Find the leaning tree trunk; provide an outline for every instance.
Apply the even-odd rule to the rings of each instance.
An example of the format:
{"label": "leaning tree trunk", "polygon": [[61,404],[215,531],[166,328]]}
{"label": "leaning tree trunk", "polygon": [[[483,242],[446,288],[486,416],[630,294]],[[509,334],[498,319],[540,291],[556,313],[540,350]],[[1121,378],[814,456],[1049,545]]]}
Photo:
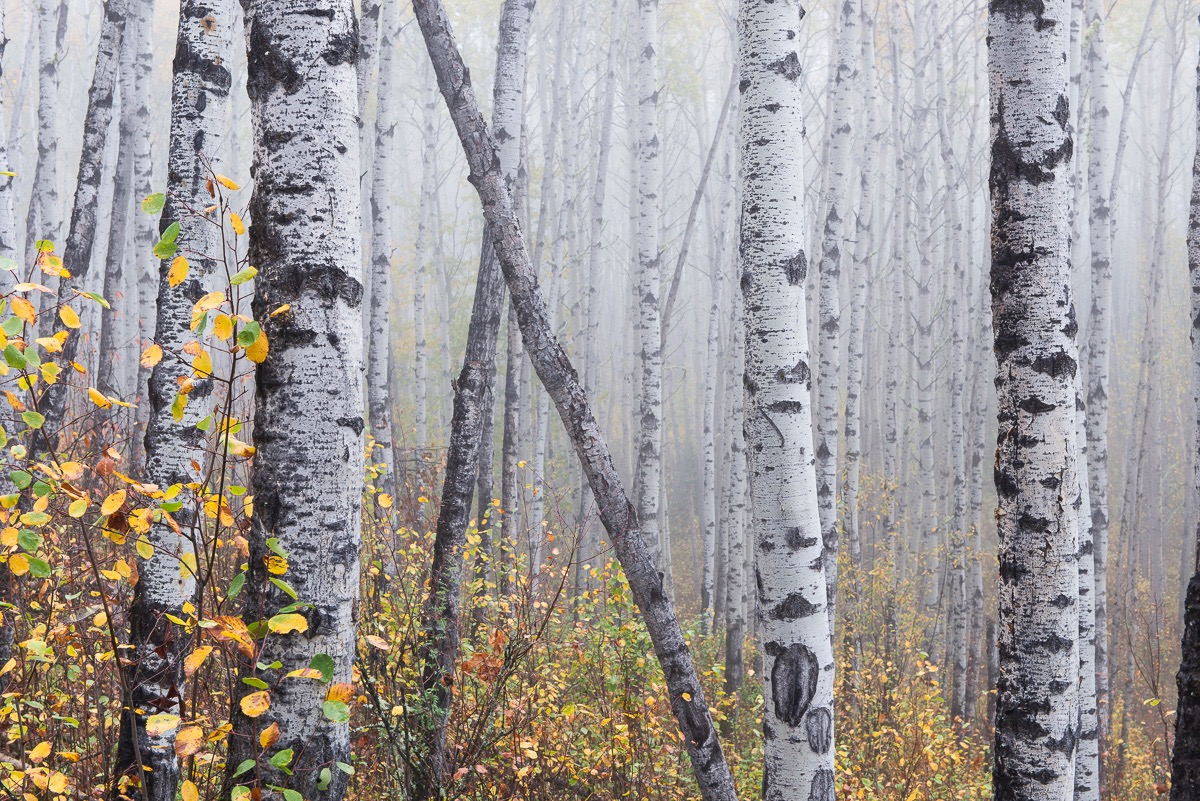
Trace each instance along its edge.
{"label": "leaning tree trunk", "polygon": [[[248,85],[254,132],[254,191],[251,201],[250,261],[259,267],[253,310],[270,350],[256,372],[254,442],[257,450],[251,474],[254,499],[243,615],[248,622],[270,619],[294,601],[273,582],[266,565],[273,550],[287,559],[285,579],[305,606],[285,614],[302,616],[298,631],[263,634],[253,659],[239,659],[239,678],[264,680],[270,687],[270,708],[253,718],[243,708],[255,688],[241,682],[234,685],[226,782],[254,784],[253,793],[272,785],[296,791],[309,801],[338,801],[346,791],[349,777],[333,763],[350,761],[350,730],[346,721],[321,713],[329,686],[320,681],[285,678],[290,671],[307,668],[319,654],[336,684],[352,682],[359,583],[364,454],[363,341],[360,169],[356,94],[357,24],[351,0],[250,0],[246,6]],[[259,746],[260,732],[278,724],[279,738],[266,754]],[[246,759],[259,761],[253,773],[234,774]],[[291,762],[278,756],[290,748]]]}
{"label": "leaning tree trunk", "polygon": [[469,176],[481,199],[485,217],[495,236],[495,247],[533,366],[558,410],[591,485],[601,517],[646,624],[666,681],[672,704],[704,801],[729,800],[737,798],[731,775],[720,746],[696,668],[676,618],[675,611],[652,562],[630,498],[618,476],[606,440],[600,430],[570,359],[547,323],[547,314],[522,231],[498,164],[495,145],[480,112],[444,9],[438,0],[414,0],[414,10],[471,171]]}
{"label": "leaning tree trunk", "polygon": [[659,512],[662,460],[662,374],[659,226],[659,195],[662,183],[659,129],[657,120],[659,91],[657,71],[658,25],[658,0],[637,0],[639,29],[636,93],[637,101],[637,141],[638,199],[637,210],[638,298],[640,344],[640,385],[638,418],[637,457],[634,485],[637,496],[637,513],[642,532],[660,569],[662,552]]}
{"label": "leaning tree trunk", "polygon": [[[1187,585],[1181,651],[1181,663],[1176,679],[1178,698],[1175,726],[1175,742],[1172,756],[1171,801],[1195,801],[1200,798],[1200,557],[1196,571]],[[1200,144],[1198,144],[1193,166],[1193,179],[1187,240],[1191,283],[1192,349],[1191,385],[1193,400],[1193,494],[1200,493],[1200,421]],[[1197,108],[1200,109],[1200,67],[1197,68]],[[1195,551],[1200,555],[1200,525],[1195,533]]]}
{"label": "leaning tree trunk", "polygon": [[819,265],[819,367],[817,378],[816,464],[818,503],[820,517],[829,626],[832,637],[836,613],[838,542],[837,490],[839,471],[839,437],[841,308],[840,289],[842,257],[847,243],[846,223],[850,215],[850,153],[854,140],[853,128],[856,73],[857,0],[841,0],[838,26],[836,60],[830,100],[830,116],[827,127],[828,172],[822,250]]}
{"label": "leaning tree trunk", "polygon": [[[112,119],[115,89],[129,0],[106,0],[93,77],[83,124],[83,145],[68,235],[63,252],[63,266],[72,276],[59,282],[59,300],[70,300],[76,287],[82,288],[88,275],[98,225],[100,185],[104,174],[104,146]],[[44,389],[37,407],[46,419],[37,439],[37,450],[44,450],[62,433],[70,386],[69,381],[61,380]],[[78,331],[63,344],[61,364],[76,362],[81,337]]]}
{"label": "leaning tree trunk", "polygon": [[[210,160],[219,152],[228,126],[229,58],[234,5],[227,0],[218,3],[193,1],[181,3],[173,78],[166,203],[160,222],[161,231],[177,222],[181,226],[178,240],[188,254],[190,267],[184,281],[173,287],[168,279],[171,259],[161,260],[158,275],[154,340],[168,354],[177,354],[192,339],[191,311],[223,266],[221,231],[197,211],[213,202],[206,187],[210,174]],[[126,671],[126,685],[133,688],[130,707],[122,717],[116,775],[136,777],[139,764],[147,768],[140,797],[147,801],[174,801],[180,771],[169,736],[154,736],[145,731],[149,715],[177,709],[185,693],[183,662],[191,637],[168,617],[183,618],[182,606],[195,601],[195,578],[180,571],[180,565],[195,559],[194,535],[201,520],[196,504],[186,503],[173,514],[178,530],[160,520],[146,535],[154,550],[151,557],[138,562],[139,579],[129,613],[132,651]],[[180,421],[171,414],[180,381],[193,375],[190,365],[169,355],[154,366],[148,387],[150,413],[145,438],[146,480],[163,488],[202,480],[208,459],[203,433],[195,426],[211,410],[204,400],[212,393],[213,381],[196,379]],[[210,31],[200,21],[211,14],[213,23]]]}
{"label": "leaning tree trunk", "polygon": [[1072,145],[1067,98],[1068,0],[1048,0],[1043,5],[1007,0],[990,4],[988,39],[992,130],[991,198],[993,219],[991,284],[999,409],[995,480],[998,497],[999,573],[999,669],[996,718],[995,798],[1001,801],[1056,801],[1072,798],[1078,719],[1078,521],[1074,504],[1078,498],[1075,431],[1076,326],[1071,291],[1069,209]]}
{"label": "leaning tree trunk", "polygon": [[833,670],[813,445],[811,381],[804,283],[808,269],[803,240],[805,222],[802,165],[802,73],[795,32],[803,11],[795,0],[745,0],[740,15],[742,189],[740,251],[746,318],[745,427],[751,462],[751,490],[756,553],[757,606],[763,654],[765,759],[762,796],[765,801],[833,801],[835,796],[832,704]]}
{"label": "leaning tree trunk", "polygon": [[[417,771],[414,798],[436,801],[452,774],[447,747],[447,730],[461,636],[459,616],[463,558],[474,483],[480,470],[492,468],[480,462],[481,439],[494,408],[496,350],[505,297],[504,278],[492,244],[496,234],[489,228],[483,239],[487,248],[481,255],[463,367],[457,380],[448,453],[433,551],[425,624],[428,652],[421,676],[421,689],[433,706],[428,715],[425,764]],[[506,0],[501,12],[495,83],[493,123],[498,135],[496,153],[503,182],[510,195],[514,192],[521,158],[520,142],[523,120],[527,60],[526,53],[534,5],[528,0]]]}
{"label": "leaning tree trunk", "polygon": [[401,27],[399,11],[395,3],[385,3],[381,16],[379,6],[368,4],[363,13],[381,17],[378,93],[375,124],[375,141],[371,171],[370,210],[372,219],[371,226],[369,332],[367,363],[368,421],[385,470],[379,486],[395,486],[390,379],[391,352],[389,334],[391,299],[391,211],[389,194],[392,175],[393,138],[398,119],[396,104],[398,88],[396,81],[395,50]]}

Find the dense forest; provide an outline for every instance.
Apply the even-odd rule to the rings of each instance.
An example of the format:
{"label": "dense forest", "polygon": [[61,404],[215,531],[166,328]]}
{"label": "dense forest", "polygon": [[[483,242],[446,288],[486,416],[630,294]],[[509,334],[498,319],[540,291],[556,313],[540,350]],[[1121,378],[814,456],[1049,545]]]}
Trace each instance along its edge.
{"label": "dense forest", "polygon": [[1151,801],[1200,801],[1200,1],[1187,0],[291,0],[0,0],[0,690],[0,793],[4,798],[160,801],[684,801]]}

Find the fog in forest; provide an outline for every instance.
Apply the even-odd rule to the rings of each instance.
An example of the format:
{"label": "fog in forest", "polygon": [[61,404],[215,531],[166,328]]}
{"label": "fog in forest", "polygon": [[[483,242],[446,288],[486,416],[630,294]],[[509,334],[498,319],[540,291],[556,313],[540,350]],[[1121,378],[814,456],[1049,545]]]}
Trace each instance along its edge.
{"label": "fog in forest", "polygon": [[1200,342],[1200,168],[1196,132],[1200,2],[1178,0],[516,0],[0,0],[0,462],[0,791],[11,798],[339,801],[346,799],[1049,801],[1200,799]]}

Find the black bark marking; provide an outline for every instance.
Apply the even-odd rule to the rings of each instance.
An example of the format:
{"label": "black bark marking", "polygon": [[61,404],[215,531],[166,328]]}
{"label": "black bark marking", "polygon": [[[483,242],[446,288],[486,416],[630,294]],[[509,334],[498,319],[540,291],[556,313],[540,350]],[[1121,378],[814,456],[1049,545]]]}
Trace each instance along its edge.
{"label": "black bark marking", "polygon": [[771,619],[788,621],[800,619],[815,613],[820,610],[819,606],[813,604],[799,593],[791,593],[770,612]]}
{"label": "black bark marking", "polygon": [[833,733],[832,714],[830,710],[823,707],[810,709],[805,724],[808,743],[814,753],[821,754],[827,753],[832,744]]}
{"label": "black bark marking", "polygon": [[835,801],[835,778],[833,772],[827,768],[821,768],[814,776],[811,787],[808,801]]}
{"label": "black bark marking", "polygon": [[788,646],[776,657],[772,670],[772,702],[776,717],[790,727],[798,726],[806,713],[815,694],[819,667],[816,655],[803,644],[795,643]]}
{"label": "black bark marking", "polygon": [[801,285],[807,277],[807,258],[805,252],[801,250],[798,254],[784,262],[783,267],[788,281],[790,285],[795,286]]}

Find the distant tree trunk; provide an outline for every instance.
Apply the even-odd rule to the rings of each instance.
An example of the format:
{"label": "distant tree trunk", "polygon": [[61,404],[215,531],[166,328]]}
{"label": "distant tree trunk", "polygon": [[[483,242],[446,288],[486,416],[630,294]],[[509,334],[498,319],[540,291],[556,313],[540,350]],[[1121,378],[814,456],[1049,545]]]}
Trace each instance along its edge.
{"label": "distant tree trunk", "polygon": [[992,131],[991,193],[993,218],[991,280],[999,410],[995,479],[998,496],[999,570],[999,658],[994,785],[997,801],[1048,801],[1070,798],[1074,790],[1074,761],[1079,718],[1078,691],[1079,654],[1077,477],[1075,426],[1076,325],[1071,294],[1069,213],[1072,146],[1068,104],[1068,0],[1050,0],[1037,7],[1015,0],[990,4],[988,36]]}
{"label": "distant tree trunk", "polygon": [[[456,385],[453,417],[430,575],[430,593],[425,612],[425,629],[428,652],[421,676],[421,690],[432,702],[425,746],[426,764],[416,772],[414,798],[437,800],[453,772],[447,748],[447,729],[461,639],[459,615],[463,558],[474,483],[480,471],[490,471],[492,465],[480,463],[481,452],[491,453],[490,442],[483,446],[482,439],[494,410],[495,359],[505,294],[504,278],[492,244],[495,236],[490,226],[483,239],[487,247],[481,256],[463,366]],[[493,122],[499,138],[496,153],[503,182],[510,193],[515,189],[521,154],[519,146],[523,120],[527,46],[534,4],[528,0],[505,0],[501,13],[494,93]]]}
{"label": "distant tree trunk", "polygon": [[[213,203],[206,187],[211,161],[219,151],[228,126],[229,62],[234,5],[227,0],[216,3],[191,0],[180,7],[172,88],[166,203],[159,223],[161,231],[178,221],[180,228],[178,240],[191,263],[186,278],[173,288],[168,280],[171,259],[159,263],[154,340],[168,354],[180,353],[185,344],[195,338],[191,328],[191,308],[208,291],[223,262],[221,230],[195,211]],[[146,535],[154,550],[151,557],[138,562],[139,578],[129,612],[131,653],[125,683],[134,690],[122,718],[115,776],[137,779],[142,766],[141,790],[126,790],[126,794],[148,801],[175,801],[180,769],[169,736],[152,736],[146,732],[147,717],[158,712],[178,711],[185,696],[184,659],[192,638],[167,616],[183,617],[182,606],[205,600],[196,596],[195,577],[181,570],[179,565],[196,559],[194,535],[200,522],[195,504],[186,503],[172,515],[180,530],[161,520]],[[195,427],[209,412],[213,381],[197,380],[179,422],[171,414],[180,381],[194,373],[186,362],[169,356],[155,364],[148,383],[149,417],[144,441],[146,481],[164,488],[201,480],[208,458],[204,434]],[[207,31],[203,19],[212,15],[212,29]]]}
{"label": "distant tree trunk", "polygon": [[437,232],[432,230],[435,224],[436,165],[437,147],[434,115],[438,101],[435,86],[425,84],[433,81],[431,76],[422,82],[422,164],[419,217],[416,245],[417,268],[414,283],[413,307],[414,315],[414,410],[416,447],[420,450],[430,446],[427,417],[428,401],[428,370],[429,346],[427,341],[429,322],[428,317],[427,292],[430,279],[430,268],[434,265],[433,252]]}
{"label": "distant tree trunk", "polygon": [[[57,123],[59,79],[59,60],[66,31],[66,0],[57,3],[46,0],[38,4],[37,32],[39,73],[37,119],[37,157],[32,179],[33,190],[26,221],[26,252],[31,263],[35,240],[48,238],[58,244],[62,225],[61,216],[62,212],[58,189],[58,158],[57,149],[59,134]],[[57,278],[47,277],[47,283],[52,287],[57,285]]]}
{"label": "distant tree trunk", "polygon": [[[134,167],[137,106],[135,64],[139,39],[138,30],[150,9],[133,7],[123,42],[119,64],[120,108],[118,127],[117,159],[114,173],[112,208],[106,258],[103,264],[103,296],[113,304],[113,309],[101,317],[100,343],[97,386],[106,395],[127,400],[128,389],[123,382],[125,362],[136,357],[136,349],[127,348],[128,316],[139,313],[130,298],[118,298],[126,284],[126,258],[129,232],[133,209]],[[120,411],[119,406],[108,409],[111,414]]]}
{"label": "distant tree trunk", "polygon": [[662,570],[661,556],[662,548],[659,513],[662,460],[662,407],[661,290],[659,234],[660,192],[662,173],[658,119],[658,86],[657,63],[658,35],[658,0],[637,0],[639,29],[636,91],[637,109],[638,226],[637,231],[640,352],[640,381],[636,470],[634,481],[638,518],[656,564]]}
{"label": "distant tree trunk", "polygon": [[861,422],[863,414],[861,394],[863,377],[864,331],[868,290],[868,277],[874,244],[873,225],[876,160],[879,154],[876,124],[875,22],[871,11],[864,6],[860,7],[861,27],[861,74],[859,85],[863,100],[863,130],[858,144],[863,149],[859,154],[859,207],[855,216],[854,274],[851,284],[853,290],[850,307],[850,326],[847,343],[845,419],[844,423],[846,475],[843,493],[845,508],[843,527],[849,543],[852,563],[857,567],[861,566],[862,552],[858,502],[860,487],[862,439]]}
{"label": "distant tree trunk", "polygon": [[[98,224],[101,179],[104,174],[104,151],[112,116],[117,73],[129,2],[125,0],[106,0],[93,77],[83,124],[83,143],[68,236],[63,251],[63,267],[71,273],[71,279],[59,283],[59,299],[71,299],[73,287],[82,287],[89,270]],[[68,399],[69,381],[61,380],[43,390],[37,406],[45,418],[35,450],[43,450],[49,443],[43,437],[57,437],[62,433]],[[76,360],[81,336],[77,330],[63,345],[60,362],[64,365]]]}
{"label": "distant tree trunk", "polygon": [[744,681],[744,644],[746,637],[746,611],[744,601],[747,579],[745,564],[747,545],[746,497],[747,467],[743,379],[746,369],[745,351],[746,333],[741,290],[734,288],[731,316],[729,366],[726,385],[729,402],[729,448],[726,454],[729,466],[729,488],[724,529],[726,533],[726,597],[725,692],[731,695],[741,693]]}
{"label": "distant tree trunk", "polygon": [[[0,257],[19,261],[14,202],[14,182],[12,176],[0,176]],[[0,61],[2,59],[8,43],[4,22],[4,11],[0,8]],[[10,159],[9,144],[6,138],[0,137],[0,164],[8,164]],[[0,132],[7,132],[6,113],[3,98],[0,98]],[[7,292],[13,282],[12,273],[5,271],[0,287],[0,291]],[[18,116],[20,112],[19,107],[13,110]],[[22,71],[24,76],[31,71],[27,69]],[[0,78],[3,78],[3,70],[0,66]]]}
{"label": "distant tree trunk", "polygon": [[[390,184],[392,180],[392,142],[398,118],[396,107],[398,88],[396,84],[395,51],[401,24],[396,3],[386,3],[383,11],[379,45],[380,53],[373,156],[369,199],[371,216],[370,283],[371,290],[368,323],[367,364],[368,420],[385,472],[379,486],[390,487],[394,482],[393,428],[390,387],[391,350],[388,333],[391,319],[391,269]],[[364,4],[364,21],[379,22],[379,7],[369,2]],[[359,80],[369,66],[360,63]]]}
{"label": "distant tree trunk", "polygon": [[[319,681],[285,680],[290,671],[307,668],[318,653],[331,658],[334,683],[352,682],[360,569],[361,501],[364,485],[363,300],[358,112],[356,99],[357,21],[350,0],[251,0],[245,5],[249,95],[254,128],[254,191],[251,201],[250,262],[259,266],[253,309],[270,349],[256,371],[255,456],[250,477],[255,501],[242,615],[247,621],[268,620],[294,601],[268,579],[267,562],[272,550],[282,551],[288,561],[286,580],[304,604],[306,631],[265,636],[252,659],[239,659],[239,678],[258,678],[272,687],[269,710],[249,718],[240,705],[254,689],[243,682],[234,684],[226,782],[290,788],[310,801],[339,801],[346,791],[349,777],[332,764],[350,759],[350,729],[320,713],[328,686]],[[270,756],[291,748],[295,753],[286,771],[261,752],[259,733],[277,723],[280,733]],[[238,764],[247,759],[259,761],[255,771],[235,777]]]}
{"label": "distant tree trunk", "polygon": [[486,218],[495,235],[495,249],[508,284],[530,358],[546,390],[554,400],[595,494],[600,514],[648,629],[664,674],[674,714],[682,733],[704,801],[732,801],[737,798],[729,768],[724,759],[697,673],[671,603],[654,568],[631,501],[615,469],[610,452],[570,360],[547,322],[547,314],[520,225],[497,163],[495,145],[482,118],[440,0],[415,0],[414,9],[471,170],[470,178],[480,197]]}
{"label": "distant tree trunk", "polygon": [[[151,215],[134,213],[134,284],[128,303],[136,303],[138,310],[136,317],[136,347],[139,351],[149,345],[154,336],[158,313],[159,261],[153,254],[151,247],[157,236],[157,221]],[[144,198],[154,191],[154,161],[151,150],[151,120],[150,105],[154,50],[152,25],[137,25],[139,43],[135,69],[135,84],[137,129],[134,138],[134,200]],[[135,424],[132,475],[145,475],[146,459],[144,443],[147,422],[151,413],[148,391],[151,371],[140,364],[140,360],[133,367],[135,371],[134,385],[138,404],[134,412]]]}
{"label": "distant tree trunk", "polygon": [[517,466],[519,459],[521,393],[520,373],[524,357],[519,326],[515,311],[510,300],[506,317],[506,354],[501,469],[501,509],[500,528],[497,545],[501,563],[498,567],[498,588],[502,595],[508,592],[509,572],[509,563],[514,550],[521,518],[519,504],[521,485],[517,476]]}
{"label": "distant tree trunk", "polygon": [[808,263],[803,247],[805,220],[803,199],[801,69],[795,32],[804,12],[796,1],[746,0],[740,11],[742,194],[740,251],[746,316],[745,427],[751,462],[750,482],[757,553],[756,576],[759,628],[764,655],[764,801],[834,801],[835,791],[832,703],[833,671],[813,446],[811,379],[804,285]]}
{"label": "distant tree trunk", "polygon": [[[1178,698],[1175,725],[1175,737],[1171,769],[1171,801],[1195,801],[1200,798],[1200,566],[1187,585],[1181,652],[1181,663],[1176,679]],[[1194,158],[1187,241],[1191,291],[1191,315],[1193,323],[1190,334],[1192,349],[1191,385],[1193,404],[1193,467],[1192,494],[1200,494],[1200,411],[1200,144]],[[1197,527],[1192,545],[1195,553],[1200,555],[1200,527]],[[1200,109],[1200,67],[1197,68],[1197,108]]]}
{"label": "distant tree trunk", "polygon": [[843,0],[838,5],[837,42],[827,135],[827,190],[824,197],[825,212],[819,272],[819,365],[817,377],[816,464],[818,503],[820,516],[830,635],[835,625],[838,582],[838,523],[837,490],[839,475],[840,340],[842,335],[840,285],[843,254],[847,242],[846,223],[850,215],[850,152],[854,145],[853,132],[858,14],[857,0]]}
{"label": "distant tree trunk", "polygon": [[[598,337],[601,308],[600,285],[602,279],[603,235],[617,78],[617,56],[620,51],[621,14],[619,0],[612,0],[610,11],[610,32],[605,70],[605,90],[600,125],[595,177],[591,206],[586,297],[586,320],[583,380],[586,394],[590,403],[595,403],[599,377]],[[594,500],[585,476],[581,486],[578,522],[580,534],[576,565],[575,587],[578,592],[589,581],[582,567],[597,549],[593,541],[591,516],[594,508]]]}
{"label": "distant tree trunk", "polygon": [[1075,763],[1074,801],[1100,801],[1100,775],[1098,717],[1096,697],[1096,659],[1094,545],[1091,534],[1091,508],[1088,476],[1086,470],[1087,460],[1086,407],[1083,396],[1084,388],[1082,376],[1076,373],[1076,432],[1075,443],[1077,450],[1079,556],[1078,560],[1079,658],[1078,700],[1080,721]]}
{"label": "distant tree trunk", "polygon": [[[722,563],[718,561],[717,480],[718,475],[716,458],[717,436],[716,406],[720,356],[722,289],[724,273],[724,231],[731,220],[726,202],[722,202],[716,245],[710,271],[711,299],[708,322],[704,393],[703,446],[704,461],[702,498],[703,556],[700,593],[703,622],[706,632],[709,630],[720,602],[714,599],[714,585],[715,575]],[[732,193],[725,191],[722,196],[732,198]]]}

